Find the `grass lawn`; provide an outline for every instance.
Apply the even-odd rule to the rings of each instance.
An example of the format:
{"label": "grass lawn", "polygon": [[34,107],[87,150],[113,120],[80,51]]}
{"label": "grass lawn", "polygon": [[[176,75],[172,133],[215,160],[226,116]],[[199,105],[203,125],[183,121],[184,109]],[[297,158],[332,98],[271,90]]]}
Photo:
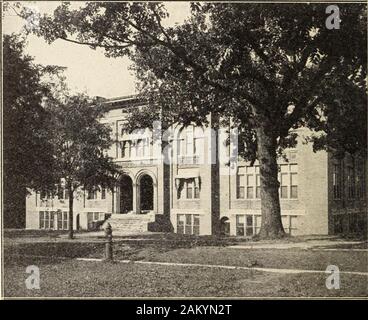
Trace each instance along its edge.
{"label": "grass lawn", "polygon": [[[368,276],[340,274],[341,285],[339,290],[327,290],[325,284],[327,274],[280,274],[248,270],[176,266],[151,265],[76,261],[75,257],[103,257],[104,244],[100,242],[83,242],[51,239],[49,235],[41,239],[36,237],[32,241],[17,242],[17,237],[5,238],[5,296],[12,297],[56,296],[137,297],[248,297],[252,296],[297,297],[345,296],[368,297]],[[272,268],[286,268],[324,270],[331,264],[338,266],[341,271],[354,271],[367,272],[368,255],[367,251],[317,251],[294,248],[281,250],[263,249],[243,249],[227,248],[227,244],[233,244],[233,239],[228,242],[213,238],[181,238],[173,236],[151,236],[144,239],[138,237],[135,241],[117,240],[114,244],[114,255],[116,259],[206,264]],[[31,264],[39,266],[41,277],[41,290],[27,290],[25,286],[26,267]]]}
{"label": "grass lawn", "polygon": [[[10,297],[139,297],[240,297],[265,296],[281,297],[344,296],[351,296],[362,297],[367,296],[367,276],[341,275],[341,288],[337,290],[328,290],[325,286],[326,276],[319,274],[286,275],[253,271],[216,269],[193,267],[142,265],[131,263],[127,264],[117,263],[89,262],[70,260],[60,260],[52,258],[41,259],[24,257],[15,261],[8,261],[5,271],[5,296]],[[28,290],[25,286],[25,280],[28,275],[25,271],[25,267],[32,264],[40,267],[40,290]]]}

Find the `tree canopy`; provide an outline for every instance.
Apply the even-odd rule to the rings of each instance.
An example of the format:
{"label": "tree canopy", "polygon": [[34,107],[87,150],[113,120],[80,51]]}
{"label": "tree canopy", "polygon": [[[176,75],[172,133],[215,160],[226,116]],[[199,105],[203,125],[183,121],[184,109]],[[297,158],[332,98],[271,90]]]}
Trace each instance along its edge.
{"label": "tree canopy", "polygon": [[26,188],[33,188],[37,189],[50,183],[48,176],[52,168],[52,159],[49,149],[50,144],[47,138],[45,123],[47,123],[48,114],[43,107],[43,99],[50,95],[50,87],[41,80],[45,74],[58,71],[55,67],[45,67],[35,64],[32,58],[24,53],[26,42],[22,36],[15,34],[10,35],[4,35],[3,42],[3,123],[4,187],[4,218],[6,227],[20,227],[24,225],[24,207],[26,192]]}

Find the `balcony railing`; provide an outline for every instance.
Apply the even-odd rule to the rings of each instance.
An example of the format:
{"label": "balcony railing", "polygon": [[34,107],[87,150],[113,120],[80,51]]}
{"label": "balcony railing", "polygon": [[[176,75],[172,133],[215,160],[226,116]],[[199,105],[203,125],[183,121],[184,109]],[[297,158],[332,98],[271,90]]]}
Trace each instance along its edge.
{"label": "balcony railing", "polygon": [[182,165],[189,164],[200,164],[200,157],[197,155],[193,155],[195,156],[178,156],[178,164],[184,164]]}

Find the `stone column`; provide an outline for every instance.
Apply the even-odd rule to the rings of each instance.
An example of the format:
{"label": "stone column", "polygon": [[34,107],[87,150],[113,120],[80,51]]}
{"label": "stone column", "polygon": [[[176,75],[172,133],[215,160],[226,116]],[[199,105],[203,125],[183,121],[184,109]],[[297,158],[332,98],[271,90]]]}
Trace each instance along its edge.
{"label": "stone column", "polygon": [[157,183],[153,183],[153,211],[154,213],[158,213],[158,188]]}
{"label": "stone column", "polygon": [[133,206],[133,214],[138,214],[139,209],[140,199],[139,184],[135,183],[133,183],[133,200],[132,198]]}

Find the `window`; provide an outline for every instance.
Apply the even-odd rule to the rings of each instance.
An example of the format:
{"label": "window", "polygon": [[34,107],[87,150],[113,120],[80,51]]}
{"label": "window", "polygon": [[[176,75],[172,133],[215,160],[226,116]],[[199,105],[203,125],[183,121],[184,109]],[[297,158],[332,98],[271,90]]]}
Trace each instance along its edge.
{"label": "window", "polygon": [[138,141],[137,139],[136,148],[136,156],[138,157],[142,157],[143,155],[143,141],[144,140],[140,139]]}
{"label": "window", "polygon": [[189,125],[181,130],[177,139],[177,148],[178,164],[199,164],[203,153],[203,132],[202,128],[193,126],[194,125]]}
{"label": "window", "polygon": [[254,198],[254,175],[252,174],[247,174],[247,199],[250,199]]}
{"label": "window", "polygon": [[52,198],[52,196],[50,192],[45,191],[41,191],[40,195],[40,199],[43,200],[47,200]]}
{"label": "window", "polygon": [[298,174],[296,173],[290,173],[290,198],[294,199],[298,198]]}
{"label": "window", "polygon": [[60,184],[57,188],[57,196],[59,200],[65,200],[69,198],[69,194],[67,189],[63,188]]}
{"label": "window", "polygon": [[[196,179],[193,178],[189,179],[182,179],[179,186],[178,193],[178,199],[199,199],[200,197],[200,191],[199,186],[197,181],[197,184],[195,180]],[[185,195],[185,198],[182,197],[182,195]]]}
{"label": "window", "polygon": [[39,213],[39,227],[40,229],[44,229],[45,225],[44,219],[45,219],[44,213],[45,212],[41,211]]}
{"label": "window", "polygon": [[258,198],[259,200],[260,196],[260,176],[258,173],[256,176],[256,198]]}
{"label": "window", "polygon": [[246,215],[246,235],[252,236],[253,234],[254,236],[253,229],[253,216],[251,215]]}
{"label": "window", "polygon": [[55,215],[55,220],[56,218],[55,224],[55,228],[56,226],[57,230],[67,230],[68,228],[68,214],[67,212],[63,212],[60,210],[58,210]]}
{"label": "window", "polygon": [[[259,233],[261,225],[261,215],[249,214],[245,214],[241,215],[236,215],[236,236],[253,236]],[[282,222],[285,232],[292,235],[293,230],[297,230],[294,226],[294,220],[297,216],[286,215],[282,215]]]}
{"label": "window", "polygon": [[130,140],[126,140],[121,142],[121,158],[128,159],[131,157],[131,142]]}
{"label": "window", "polygon": [[287,180],[288,174],[286,173],[281,173],[280,176],[280,196],[283,200],[283,198],[288,198],[288,185]]}
{"label": "window", "polygon": [[245,234],[244,226],[244,222],[245,216],[243,215],[237,215],[236,218],[236,235],[239,236],[244,236]]}
{"label": "window", "polygon": [[242,199],[246,198],[249,199],[260,198],[260,185],[259,166],[247,166],[239,169],[237,177],[237,198]]}
{"label": "window", "polygon": [[49,229],[50,227],[50,212],[46,211],[44,215],[44,227],[45,229]]}
{"label": "window", "polygon": [[177,217],[177,232],[178,234],[199,235],[200,229],[200,220],[199,215],[193,214],[178,214]]}
{"label": "window", "polygon": [[106,188],[102,188],[101,191],[101,199],[106,199]]}
{"label": "window", "polygon": [[187,214],[186,216],[185,214],[185,223],[184,234],[190,234],[188,235],[192,234],[192,215]]}
{"label": "window", "polygon": [[199,235],[200,231],[200,222],[199,215],[193,215],[193,234],[195,235]]}
{"label": "window", "polygon": [[63,188],[59,185],[57,189],[57,195],[59,200],[63,200],[64,198],[64,188]]}
{"label": "window", "polygon": [[68,229],[68,223],[69,225],[68,220],[68,212],[63,212],[63,220],[62,218],[63,228],[64,230]]}
{"label": "window", "polygon": [[347,173],[348,191],[348,198],[350,199],[354,199],[355,197],[355,186],[354,171],[353,167],[348,167],[347,169]]}
{"label": "window", "polygon": [[199,188],[200,187],[196,186],[194,188],[194,197],[195,199],[199,199],[200,197],[200,193]]}
{"label": "window", "polygon": [[52,211],[40,211],[39,214],[39,228],[42,229],[53,229],[57,227],[57,222],[55,221],[57,217],[57,216],[56,212]]}
{"label": "window", "polygon": [[97,199],[97,190],[92,190],[94,191],[87,191],[87,199],[89,200],[93,200]]}
{"label": "window", "polygon": [[186,198],[188,199],[192,199],[193,197],[193,183],[191,180],[190,182],[186,182]]}
{"label": "window", "polygon": [[239,236],[251,236],[256,235],[259,231],[261,223],[261,216],[249,214],[245,214],[247,215],[236,215],[236,235]]}
{"label": "window", "polygon": [[244,193],[245,187],[245,176],[243,175],[239,175],[238,173],[237,178],[237,198],[240,199],[244,199],[245,195]]}
{"label": "window", "polygon": [[57,214],[57,229],[60,230],[63,228],[63,213],[60,211],[58,211]]}
{"label": "window", "polygon": [[338,164],[334,164],[333,167],[333,195],[334,199],[341,199],[341,175],[341,162]]}
{"label": "window", "polygon": [[282,199],[297,199],[298,197],[298,165],[296,164],[280,164],[279,167],[280,197]]}
{"label": "window", "polygon": [[357,188],[356,193],[357,198],[361,199],[365,198],[366,191],[365,178],[365,169],[364,162],[362,161],[360,162],[359,162],[357,166],[356,185]]}
{"label": "window", "polygon": [[185,219],[184,221],[185,215],[181,214],[178,214],[177,217],[177,233],[180,234],[184,234],[184,227]]}

